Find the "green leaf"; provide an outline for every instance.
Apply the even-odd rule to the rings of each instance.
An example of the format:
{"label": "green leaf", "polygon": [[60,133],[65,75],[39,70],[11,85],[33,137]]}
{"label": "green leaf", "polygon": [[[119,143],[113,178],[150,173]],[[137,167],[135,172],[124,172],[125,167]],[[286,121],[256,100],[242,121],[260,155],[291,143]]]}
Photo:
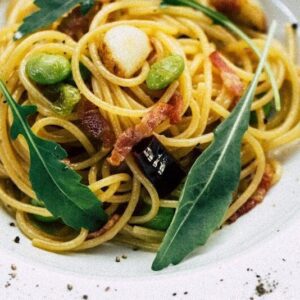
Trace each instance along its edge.
{"label": "green leaf", "polygon": [[88,13],[90,9],[94,6],[95,2],[94,0],[82,0],[81,5],[81,11],[83,15],[84,13],[84,15]]}
{"label": "green leaf", "polygon": [[185,257],[199,246],[204,245],[210,236],[219,226],[232,200],[232,194],[237,188],[239,183],[241,168],[241,162],[240,155],[242,139],[249,125],[251,106],[256,88],[263,68],[267,58],[267,56],[275,30],[276,24],[273,22],[262,57],[254,78],[246,93],[229,117],[215,131],[214,141],[198,159],[193,166],[188,176],[179,201],[179,207],[169,228],[152,266],[152,270],[160,270],[166,267],[170,264],[177,264],[182,261]]}
{"label": "green leaf", "polygon": [[78,5],[82,3],[82,12],[87,13],[89,9],[91,9],[94,3],[94,0],[41,0],[35,0],[34,4],[40,9],[29,16],[25,18],[23,23],[15,34],[13,39],[18,40],[31,33],[49,26],[58,19],[60,18]]}
{"label": "green leaf", "polygon": [[[193,8],[200,11],[212,19],[214,22],[223,26],[230,30],[247,43],[259,58],[261,58],[261,53],[259,49],[256,45],[247,34],[246,34],[233,23],[228,17],[223,14],[212,9],[193,0],[164,0],[160,3],[162,7],[170,5],[177,6],[184,6],[188,7]],[[281,100],[278,87],[277,82],[269,64],[268,63],[264,66],[269,77],[272,87],[274,95],[276,111],[281,111]]]}
{"label": "green leaf", "polygon": [[52,213],[54,217],[61,218],[65,224],[75,229],[85,228],[91,230],[96,230],[108,219],[102,207],[102,203],[97,198],[88,187],[80,183],[81,179],[80,175],[71,169],[61,161],[67,157],[67,153],[59,144],[39,138],[38,136],[34,135],[27,121],[29,116],[36,112],[36,106],[22,106],[16,103],[7,89],[4,83],[0,79],[0,88],[12,111],[14,119],[11,129],[11,135],[14,140],[21,134],[26,140],[29,147],[30,155],[30,181],[38,199],[42,200],[48,210]]}

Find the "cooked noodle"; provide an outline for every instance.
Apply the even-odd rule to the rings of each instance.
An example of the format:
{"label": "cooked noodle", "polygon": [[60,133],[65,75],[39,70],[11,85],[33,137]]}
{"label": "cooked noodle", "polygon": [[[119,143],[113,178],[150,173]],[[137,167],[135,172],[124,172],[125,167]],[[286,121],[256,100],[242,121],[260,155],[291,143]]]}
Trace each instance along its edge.
{"label": "cooked noodle", "polygon": [[[125,171],[115,171],[105,159],[112,149],[105,148],[97,149],[88,136],[78,125],[79,116],[76,111],[66,117],[59,116],[51,108],[51,103],[27,76],[25,69],[27,61],[33,54],[42,53],[61,54],[72,61],[72,73],[77,86],[83,96],[98,107],[102,114],[110,123],[117,137],[127,128],[139,123],[141,119],[157,103],[157,99],[143,88],[153,58],[157,60],[171,53],[184,57],[187,66],[182,75],[161,94],[158,102],[168,103],[176,90],[182,95],[184,106],[182,121],[176,125],[165,122],[157,127],[154,134],[165,147],[179,160],[185,159],[199,145],[204,150],[213,139],[212,131],[228,116],[237,101],[227,90],[208,57],[213,51],[219,50],[228,64],[245,86],[251,82],[258,61],[246,44],[221,26],[214,25],[211,20],[200,12],[188,8],[178,7],[159,8],[159,0],[122,0],[104,4],[91,21],[90,30],[77,41],[59,30],[60,20],[50,28],[30,35],[19,41],[13,41],[13,34],[25,17],[35,10],[31,0],[14,0],[8,5],[6,26],[0,30],[0,75],[18,103],[35,104],[39,109],[32,126],[33,133],[71,148],[76,144],[77,160],[71,159],[70,166],[86,179],[91,190],[103,201],[106,212],[111,216],[122,213],[116,223],[100,236],[89,238],[87,229],[77,233],[55,234],[46,233],[36,225],[30,215],[52,216],[46,209],[32,206],[28,200],[36,197],[30,183],[28,173],[30,161],[28,147],[22,137],[13,142],[9,132],[13,119],[7,105],[1,100],[0,105],[0,199],[5,206],[13,209],[19,228],[33,241],[33,245],[51,251],[74,251],[97,247],[109,240],[156,251],[165,233],[147,228],[142,225],[154,218],[160,207],[177,207],[177,199],[160,199],[157,191],[139,168],[131,154],[127,158]],[[278,162],[269,158],[268,151],[300,138],[299,115],[299,74],[296,63],[295,32],[288,27],[288,49],[278,41],[273,42],[268,59],[276,78],[282,99],[282,110],[278,112],[266,123],[263,107],[273,101],[273,92],[267,75],[263,72],[252,108],[256,113],[258,123],[250,128],[245,136],[241,153],[243,166],[239,190],[223,221],[227,221],[257,192],[268,164],[273,168],[272,185],[279,181],[282,169]],[[154,52],[137,74],[129,78],[121,78],[107,69],[101,58],[98,47],[105,32],[121,24],[134,26],[145,32],[151,41]],[[134,214],[143,192],[152,208],[144,215]],[[261,50],[265,44],[265,35],[251,30],[249,34]],[[84,82],[79,67],[81,61],[92,74],[91,85]]]}

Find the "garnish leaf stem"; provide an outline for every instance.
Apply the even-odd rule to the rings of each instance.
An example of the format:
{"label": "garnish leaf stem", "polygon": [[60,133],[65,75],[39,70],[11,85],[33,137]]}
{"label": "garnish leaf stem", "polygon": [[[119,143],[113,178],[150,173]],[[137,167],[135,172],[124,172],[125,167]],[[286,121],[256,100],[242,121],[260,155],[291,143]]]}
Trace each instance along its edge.
{"label": "garnish leaf stem", "polygon": [[85,228],[91,230],[96,230],[107,221],[107,216],[103,208],[101,203],[88,187],[82,184],[80,175],[75,172],[61,161],[67,157],[66,152],[59,144],[39,138],[33,133],[27,121],[28,117],[36,112],[36,106],[21,106],[15,101],[4,84],[0,79],[0,89],[12,111],[14,120],[11,130],[11,136],[14,140],[21,134],[25,139],[28,145],[30,153],[30,170],[29,175],[33,190],[35,191],[37,198],[43,201],[47,209],[57,218],[61,218],[65,224],[75,229]]}
{"label": "garnish leaf stem", "polygon": [[267,59],[268,52],[276,29],[276,23],[273,23],[258,67],[254,78],[243,97],[228,118],[216,129],[214,139],[212,143],[207,149],[197,160],[189,172],[187,179],[180,197],[179,206],[151,268],[156,271],[164,268],[171,264],[177,264],[200,245],[204,245],[210,236],[219,226],[232,200],[232,194],[237,188],[239,183],[241,170],[241,161],[240,154],[242,141],[243,137],[249,126],[251,106],[260,76]]}
{"label": "garnish leaf stem", "polygon": [[[233,23],[228,17],[221,13],[212,9],[193,0],[163,0],[161,3],[162,6],[166,6],[170,5],[177,6],[184,6],[193,8],[200,11],[212,19],[216,23],[221,25],[225,27],[234,33],[248,44],[258,57],[261,58],[261,53],[259,49],[256,45],[247,34],[246,34]],[[273,91],[276,110],[279,111],[281,110],[281,100],[280,96],[277,82],[269,64],[268,63],[264,65],[269,78]]]}

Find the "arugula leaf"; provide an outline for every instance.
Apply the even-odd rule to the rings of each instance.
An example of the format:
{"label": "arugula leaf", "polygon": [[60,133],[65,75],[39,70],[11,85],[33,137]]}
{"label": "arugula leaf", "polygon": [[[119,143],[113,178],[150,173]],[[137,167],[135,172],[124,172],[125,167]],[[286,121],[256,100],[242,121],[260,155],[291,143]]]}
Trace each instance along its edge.
{"label": "arugula leaf", "polygon": [[[247,43],[259,58],[261,58],[261,53],[259,49],[256,45],[247,34],[246,34],[233,23],[228,17],[223,14],[208,7],[199,3],[194,0],[164,0],[160,3],[162,7],[170,5],[177,6],[184,6],[188,7],[193,8],[200,11],[212,19],[214,22],[223,26],[230,30]],[[278,87],[277,82],[269,64],[268,63],[264,66],[269,77],[272,87],[274,95],[276,111],[281,111],[281,100]]]}
{"label": "arugula leaf", "polygon": [[188,176],[179,201],[179,207],[169,228],[152,266],[153,271],[160,270],[166,267],[170,264],[177,264],[183,260],[186,256],[199,246],[205,244],[209,237],[219,226],[232,200],[232,193],[237,189],[240,177],[241,167],[241,162],[240,155],[242,139],[249,125],[251,106],[256,88],[270,48],[271,42],[277,25],[273,22],[265,48],[254,78],[246,93],[229,117],[216,129],[214,140],[204,153],[201,155],[193,166]]}
{"label": "arugula leaf", "polygon": [[29,16],[25,18],[23,23],[15,34],[13,39],[18,40],[29,34],[46,27],[50,25],[65,14],[67,13],[79,4],[82,5],[81,9],[82,13],[87,13],[91,9],[94,4],[94,0],[41,0],[35,0],[34,3],[40,9]]}
{"label": "arugula leaf", "polygon": [[85,228],[91,230],[96,230],[108,219],[102,207],[102,203],[97,198],[88,187],[80,183],[81,178],[79,174],[67,167],[68,166],[60,161],[67,157],[67,153],[60,145],[53,142],[44,140],[34,135],[27,121],[28,117],[36,112],[36,106],[22,106],[16,103],[7,89],[4,83],[0,79],[0,89],[8,103],[13,113],[14,121],[11,130],[11,136],[14,140],[21,134],[26,140],[29,147],[30,155],[30,181],[38,199],[40,199],[44,202],[47,209],[52,213],[54,217],[61,218],[65,224],[75,229]]}
{"label": "arugula leaf", "polygon": [[82,14],[85,14],[83,15],[87,14],[90,9],[94,6],[95,2],[95,0],[82,0],[81,6],[81,10]]}

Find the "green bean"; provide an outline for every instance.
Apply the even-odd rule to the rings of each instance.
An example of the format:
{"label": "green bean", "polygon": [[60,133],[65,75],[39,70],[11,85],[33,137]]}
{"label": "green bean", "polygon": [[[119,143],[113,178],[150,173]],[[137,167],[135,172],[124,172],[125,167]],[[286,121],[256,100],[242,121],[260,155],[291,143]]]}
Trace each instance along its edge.
{"label": "green bean", "polygon": [[[46,217],[34,214],[33,216],[36,220],[41,222],[48,223],[54,222],[59,220],[59,218],[53,216],[51,217]],[[32,198],[31,203],[33,206],[45,208],[45,205],[43,201],[35,199],[33,199]]]}
{"label": "green bean", "polygon": [[150,71],[146,80],[147,87],[151,90],[160,90],[165,88],[179,78],[182,73],[183,73],[185,66],[184,60],[181,56],[177,55],[171,55],[159,61],[152,65]]}
{"label": "green bean", "polygon": [[81,99],[81,95],[79,90],[75,87],[69,84],[60,84],[58,88],[59,92],[59,98],[53,105],[53,110],[58,114],[64,116],[71,114],[73,110],[76,105]]}
{"label": "green bean", "polygon": [[41,54],[37,54],[32,56],[28,61],[26,65],[26,73],[29,78],[33,81],[37,83],[42,85],[46,85],[55,84],[63,81],[70,76],[71,72],[71,65],[68,59],[63,56],[59,55],[47,54],[43,53]]}

